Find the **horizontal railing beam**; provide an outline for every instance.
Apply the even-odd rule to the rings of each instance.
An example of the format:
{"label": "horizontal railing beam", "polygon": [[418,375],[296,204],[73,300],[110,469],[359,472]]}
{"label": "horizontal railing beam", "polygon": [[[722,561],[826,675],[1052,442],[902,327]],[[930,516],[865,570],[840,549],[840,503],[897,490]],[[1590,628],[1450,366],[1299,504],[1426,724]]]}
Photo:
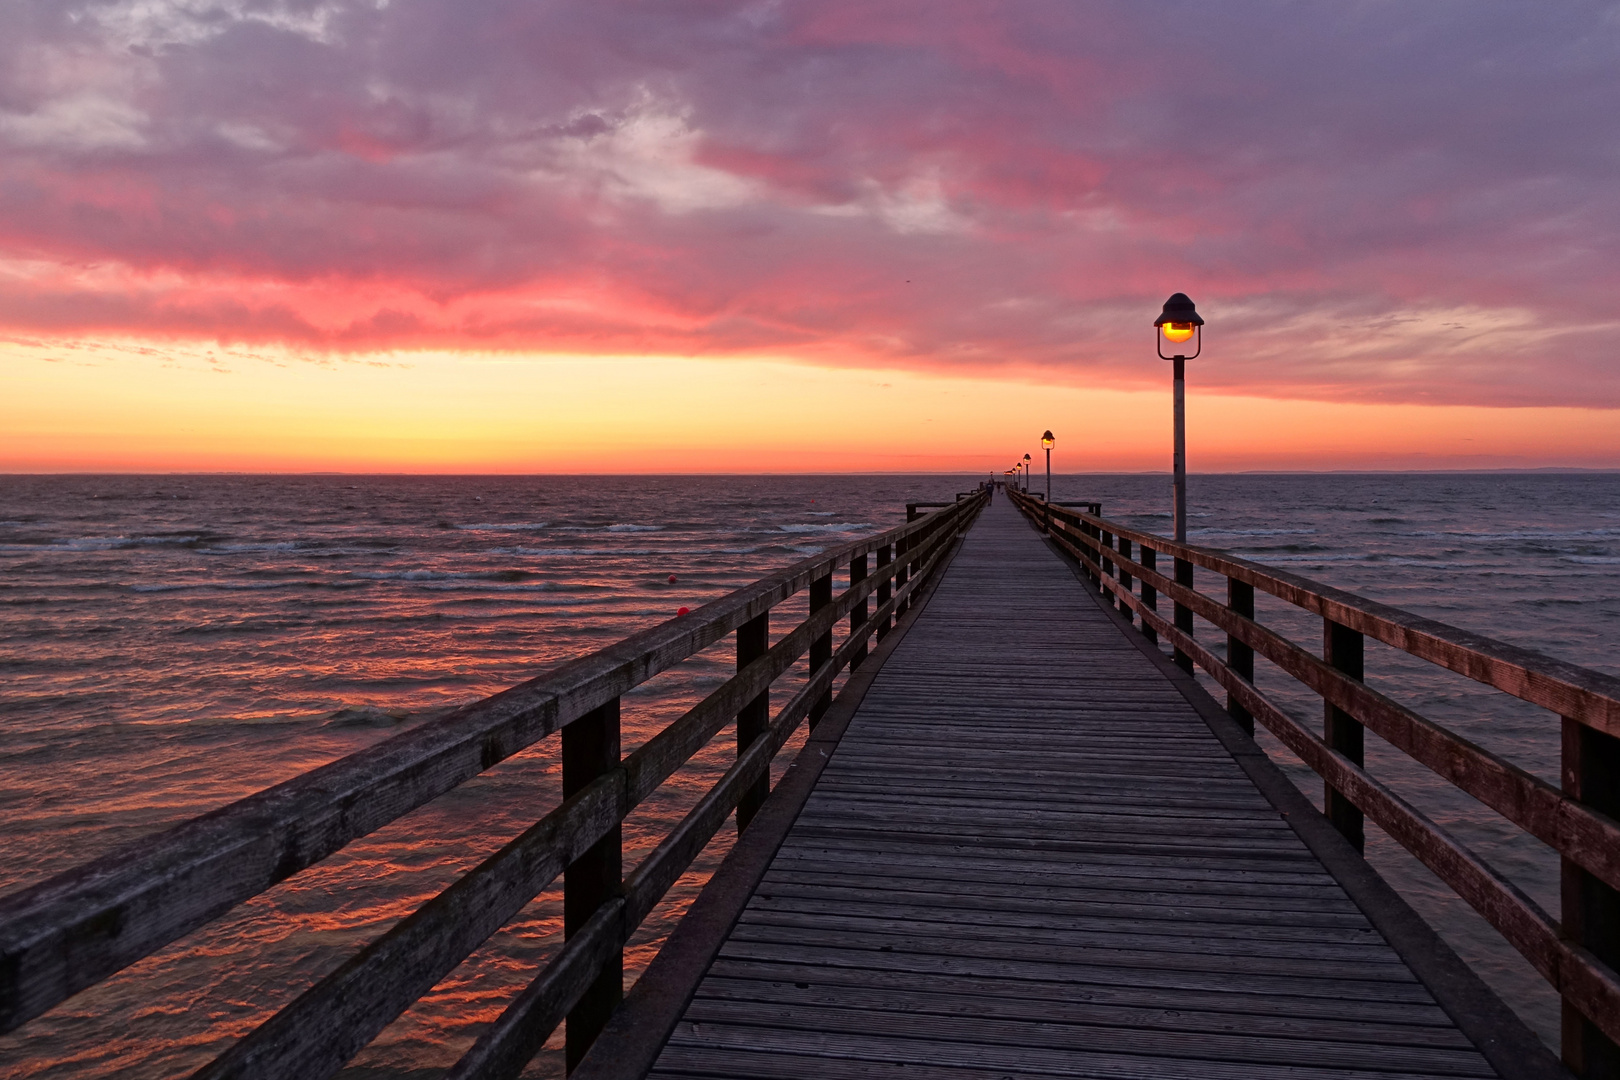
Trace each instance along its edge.
{"label": "horizontal railing beam", "polygon": [[[1144,566],[1115,555],[1117,564],[1254,650],[1323,698],[1429,769],[1612,886],[1620,889],[1620,823],[1591,809],[1540,778],[1431,721],[1358,680],[1352,679],[1301,647],[1256,622],[1236,614],[1219,601],[1181,585]],[[1128,592],[1109,580],[1108,587],[1117,594]]]}
{"label": "horizontal railing beam", "polygon": [[1607,733],[1620,737],[1620,677],[1612,676],[1367,599],[1306,578],[1209,549],[1134,530],[1092,515],[1053,509],[1052,516],[1102,528],[1262,590],[1289,603],[1420,658]]}

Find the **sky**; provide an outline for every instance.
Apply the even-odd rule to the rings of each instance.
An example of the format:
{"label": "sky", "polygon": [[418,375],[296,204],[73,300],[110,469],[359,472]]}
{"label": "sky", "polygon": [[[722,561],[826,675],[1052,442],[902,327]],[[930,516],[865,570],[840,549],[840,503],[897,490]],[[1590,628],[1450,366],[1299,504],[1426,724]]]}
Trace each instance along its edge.
{"label": "sky", "polygon": [[1168,468],[1169,367],[1154,356],[1152,320],[1171,291],[1190,293],[1206,320],[1203,354],[1188,365],[1190,469],[1620,467],[1620,4],[1461,2],[820,2],[453,0],[6,0],[0,27],[0,470],[774,471],[1001,470],[1053,429],[1059,471]]}

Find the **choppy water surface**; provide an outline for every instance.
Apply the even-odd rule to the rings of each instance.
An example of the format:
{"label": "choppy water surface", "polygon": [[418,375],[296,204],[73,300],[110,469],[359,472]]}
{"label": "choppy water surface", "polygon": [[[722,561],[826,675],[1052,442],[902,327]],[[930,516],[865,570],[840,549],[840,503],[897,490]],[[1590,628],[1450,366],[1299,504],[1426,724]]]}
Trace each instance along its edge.
{"label": "choppy water surface", "polygon": [[[906,500],[947,498],[970,482],[952,477],[634,478],[210,477],[0,477],[0,843],[0,889],[16,888],[202,811],[373,743],[437,711],[500,689],[841,541],[902,521]],[[1620,617],[1620,476],[1609,474],[1194,476],[1194,539],[1588,666],[1620,674],[1613,649]],[[558,781],[551,744],[543,744],[373,835],[0,1042],[0,1060],[19,1076],[164,1076],[189,1071],[555,804]],[[558,944],[560,903],[550,891],[367,1049],[356,1065],[389,1073],[448,1064]],[[1557,779],[1557,719],[1369,644],[1368,677],[1388,693],[1549,779]],[[1368,855],[1549,1039],[1556,1033],[1556,1005],[1537,978],[1486,926],[1373,829]],[[1556,911],[1556,864],[1548,851],[1369,738],[1371,765]],[[732,660],[725,642],[625,699],[625,740],[632,747],[725,677]],[[1109,516],[1164,532],[1168,480],[1149,476],[1056,477],[1055,498],[1101,498]],[[626,847],[644,851],[714,777],[732,751],[726,733],[632,821]],[[637,971],[729,843],[724,834],[646,927],[629,957]],[[1261,599],[1261,617],[1309,644],[1320,641],[1321,627]],[[1259,678],[1304,717],[1321,709],[1263,666]],[[555,1048],[538,1058],[530,1075],[561,1075]],[[1314,795],[1321,784],[1296,766],[1292,774]]]}

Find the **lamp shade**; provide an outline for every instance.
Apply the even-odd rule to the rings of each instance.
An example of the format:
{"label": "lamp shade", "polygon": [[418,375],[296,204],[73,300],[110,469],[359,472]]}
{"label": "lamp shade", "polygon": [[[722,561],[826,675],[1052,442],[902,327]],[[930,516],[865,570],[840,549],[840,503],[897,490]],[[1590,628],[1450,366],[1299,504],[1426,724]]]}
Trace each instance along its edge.
{"label": "lamp shade", "polygon": [[1200,327],[1205,322],[1198,314],[1194,303],[1186,294],[1178,292],[1170,296],[1163,306],[1162,312],[1153,324],[1158,327],[1168,324],[1181,324]]}

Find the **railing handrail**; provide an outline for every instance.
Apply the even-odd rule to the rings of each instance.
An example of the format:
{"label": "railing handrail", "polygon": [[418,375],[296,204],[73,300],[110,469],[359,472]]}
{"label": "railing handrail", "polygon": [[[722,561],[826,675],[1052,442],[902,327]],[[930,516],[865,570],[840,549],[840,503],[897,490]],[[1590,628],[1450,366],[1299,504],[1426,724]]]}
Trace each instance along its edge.
{"label": "railing handrail", "polygon": [[[1567,1045],[1596,1037],[1608,1056],[1620,1040],[1620,985],[1610,926],[1586,924],[1610,919],[1620,892],[1620,829],[1611,779],[1620,757],[1612,728],[1620,714],[1620,679],[1406,612],[1284,571],[1121,525],[1094,514],[1076,514],[1014,492],[1015,506],[1048,529],[1057,545],[1080,561],[1090,578],[1152,637],[1165,637],[1188,672],[1195,662],[1228,691],[1228,714],[1250,729],[1256,719],[1324,780],[1328,820],[1358,847],[1365,813],[1491,923],[1564,998],[1565,1061],[1579,1066],[1585,1050]],[[1360,639],[1364,635],[1553,711],[1563,718],[1562,790],[1425,718],[1365,684]],[[1562,919],[1556,922],[1519,888],[1363,767],[1361,725],[1554,849],[1562,858]],[[1320,736],[1256,689],[1252,659],[1259,654],[1323,698],[1328,717]],[[1253,593],[1255,586],[1325,620],[1324,656],[1318,657],[1254,620]],[[1193,566],[1214,570],[1229,581],[1225,604],[1191,587]],[[1228,634],[1225,660],[1193,636],[1194,614]],[[1158,572],[1157,558],[1162,552],[1176,560],[1174,579]],[[1157,612],[1157,596],[1167,596],[1176,606],[1174,622]],[[1583,749],[1581,731],[1608,744]],[[1350,658],[1330,655],[1343,642]]]}
{"label": "railing handrail", "polygon": [[[761,618],[779,603],[810,586],[811,608],[803,622],[692,709],[390,931],[249,1036],[199,1076],[228,1069],[239,1075],[310,1075],[338,1066],[437,979],[400,1001],[401,987],[380,991],[343,1037],[311,1033],[293,1022],[317,1000],[347,1008],[340,985],[358,965],[373,973],[397,962],[381,955],[404,940],[427,941],[465,917],[465,894],[504,888],[506,906],[537,882],[529,898],[617,825],[632,808],[809,650],[812,677],[675,832],[686,838],[672,850],[662,844],[625,882],[626,894],[612,901],[613,940],[621,943],[761,775],[767,784],[770,758],[807,714],[812,718],[842,667],[863,657],[869,637],[880,635],[944,558],[960,529],[984,504],[978,496],[791,565],[714,601],[449,714],[0,898],[0,1031],[9,1031],[247,900],[552,733],[615,703],[627,690]],[[580,950],[606,948],[599,918],[575,936],[548,972],[596,970]],[[462,933],[474,945],[438,959],[459,961],[506,919]],[[835,653],[828,644],[834,623],[848,614],[851,633]],[[831,575],[840,564],[851,567],[849,587],[833,597]],[[571,1007],[568,987],[546,999],[546,1008]],[[518,878],[498,878],[487,868],[505,858],[505,866]],[[868,571],[865,558],[876,550],[879,565]],[[691,825],[701,811],[706,834]],[[468,1075],[495,1075],[480,1066]]]}
{"label": "railing handrail", "polygon": [[1304,610],[1329,619],[1403,651],[1620,738],[1620,678],[1369,599],[1305,577],[1233,556],[1221,550],[1181,542],[1125,526],[1096,514],[1054,509],[1051,516],[1090,525],[1261,589]]}

